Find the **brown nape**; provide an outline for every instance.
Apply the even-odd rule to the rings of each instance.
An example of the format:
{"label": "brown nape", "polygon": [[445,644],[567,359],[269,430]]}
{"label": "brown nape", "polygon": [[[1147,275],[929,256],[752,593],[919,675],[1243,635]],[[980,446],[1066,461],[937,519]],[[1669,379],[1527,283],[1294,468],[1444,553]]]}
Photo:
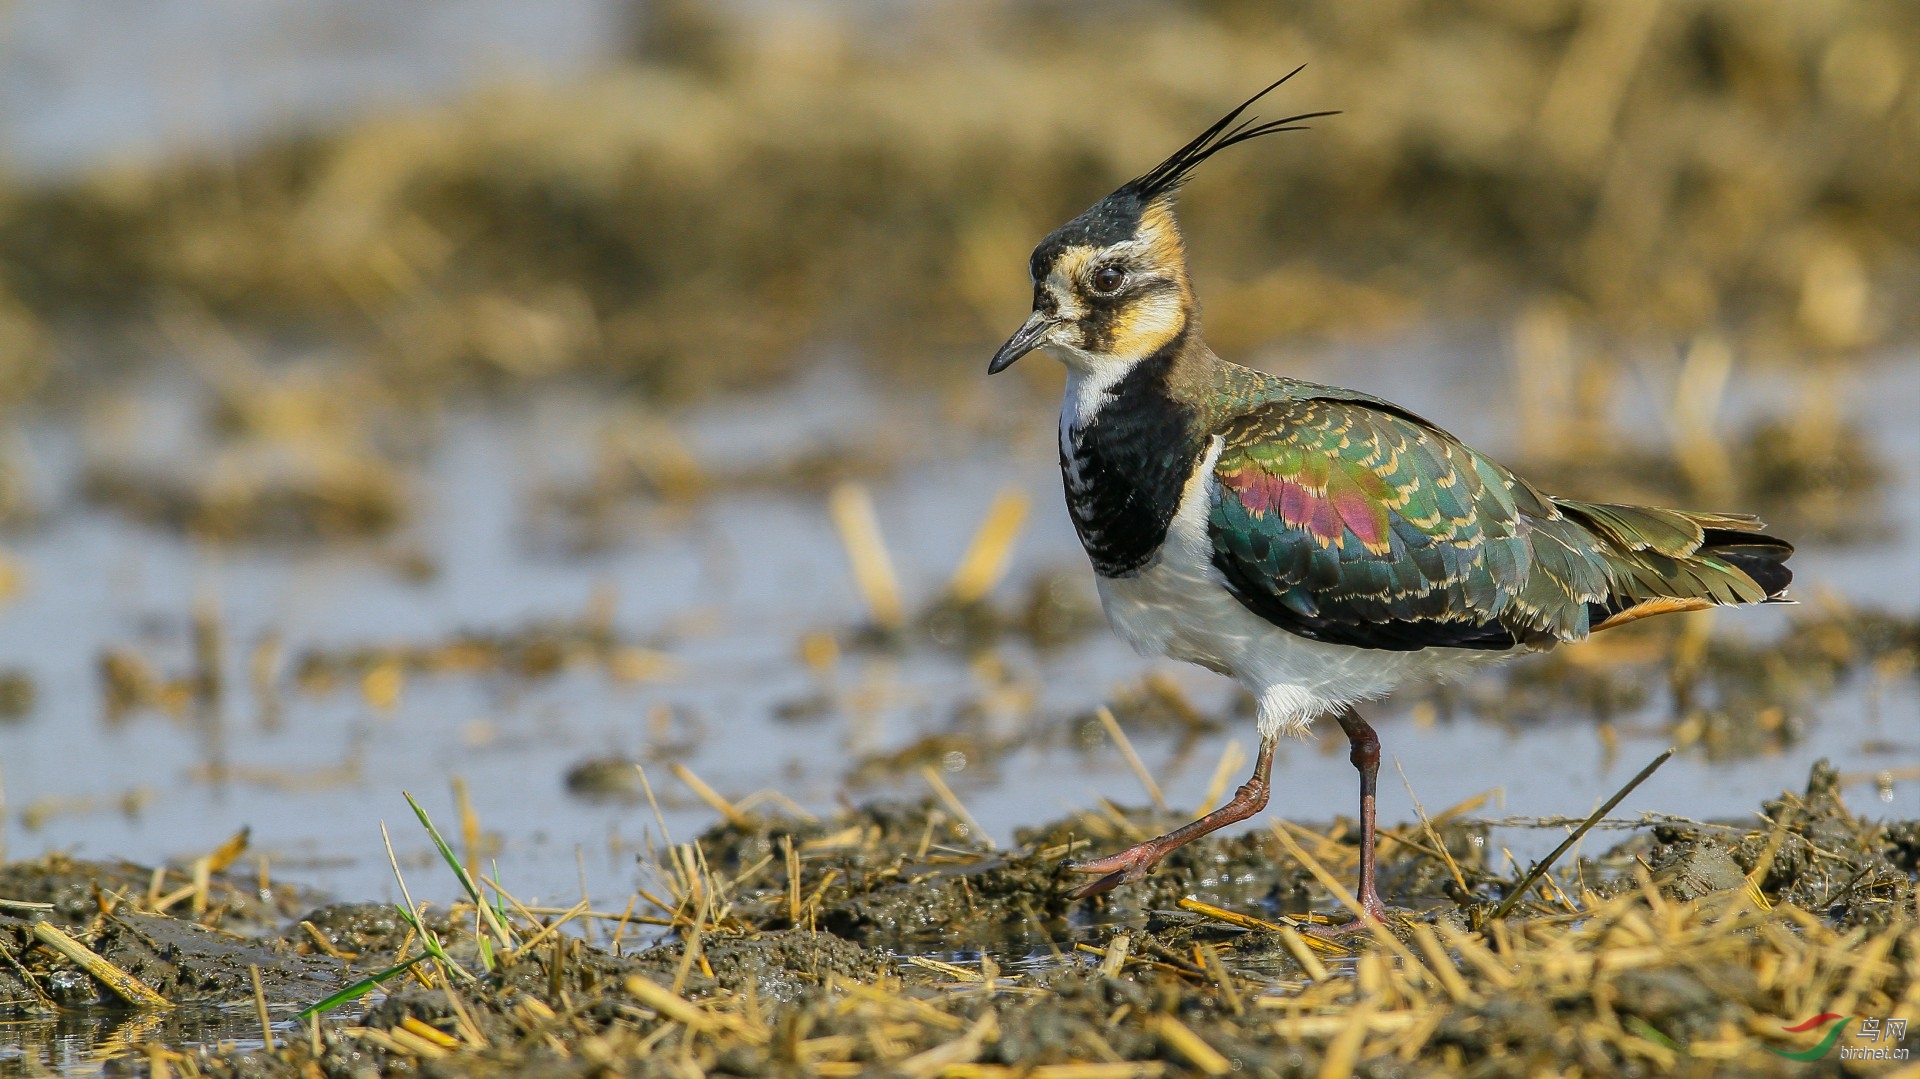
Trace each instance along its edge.
{"label": "brown nape", "polygon": [[[1087,347],[1124,358],[1142,358],[1153,354],[1185,334],[1195,338],[1195,303],[1186,271],[1184,248],[1170,198],[1153,201],[1143,212],[1131,239],[1136,246],[1118,262],[1146,278],[1126,289],[1117,300],[1103,304],[1098,295],[1092,298],[1084,332],[1089,337]],[[1110,257],[1104,252],[1087,251],[1083,263],[1104,264]],[[1067,274],[1077,277],[1081,267],[1069,265]]]}
{"label": "brown nape", "polygon": [[1169,196],[1152,201],[1142,213],[1138,235],[1148,243],[1147,261],[1157,268],[1171,272],[1178,284],[1181,298],[1186,306],[1191,307],[1193,298],[1187,271],[1183,237],[1174,210],[1173,199]]}

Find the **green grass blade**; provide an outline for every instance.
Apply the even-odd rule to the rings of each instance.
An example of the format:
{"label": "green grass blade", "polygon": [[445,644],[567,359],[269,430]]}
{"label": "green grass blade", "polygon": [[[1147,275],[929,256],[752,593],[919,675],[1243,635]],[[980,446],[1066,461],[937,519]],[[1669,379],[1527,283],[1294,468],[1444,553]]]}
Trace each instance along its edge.
{"label": "green grass blade", "polygon": [[410,794],[403,791],[403,796],[435,844],[440,854],[472,901],[484,914],[489,927],[503,948],[512,948],[512,938],[506,926],[434,825],[426,812]]}
{"label": "green grass blade", "polygon": [[1630,1016],[1624,1021],[1624,1026],[1642,1038],[1673,1051],[1685,1054],[1685,1049],[1670,1037],[1637,1016]]}
{"label": "green grass blade", "polygon": [[476,977],[456,961],[447,953],[438,937],[424,926],[414,913],[403,904],[394,904],[401,917],[415,932],[427,956],[433,959],[445,970],[469,982],[476,981]]}
{"label": "green grass blade", "polygon": [[407,971],[420,962],[430,957],[428,953],[423,952],[385,970],[372,975],[316,1002],[296,1014],[296,1020],[304,1020],[327,1012],[365,996],[387,980]]}

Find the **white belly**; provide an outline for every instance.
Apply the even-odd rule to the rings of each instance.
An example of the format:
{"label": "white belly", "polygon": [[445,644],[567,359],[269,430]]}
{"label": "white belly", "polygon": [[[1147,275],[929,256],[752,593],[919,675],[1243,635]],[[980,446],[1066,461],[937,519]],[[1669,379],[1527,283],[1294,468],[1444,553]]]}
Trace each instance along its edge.
{"label": "white belly", "polygon": [[1385,696],[1405,681],[1444,680],[1500,661],[1507,653],[1478,650],[1431,648],[1407,652],[1358,648],[1315,641],[1279,629],[1251,612],[1230,594],[1213,563],[1207,519],[1213,495],[1213,466],[1223,445],[1217,437],[1187,486],[1166,540],[1154,562],[1133,577],[1097,579],[1103,607],[1111,626],[1139,652],[1193,662],[1232,677],[1257,696],[1261,736],[1303,732],[1315,718],[1360,701]]}

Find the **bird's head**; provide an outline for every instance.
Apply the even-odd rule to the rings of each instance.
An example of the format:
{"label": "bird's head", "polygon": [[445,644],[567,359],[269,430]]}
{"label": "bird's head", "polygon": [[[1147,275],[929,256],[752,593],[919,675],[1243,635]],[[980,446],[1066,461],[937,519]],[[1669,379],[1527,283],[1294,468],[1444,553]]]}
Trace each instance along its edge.
{"label": "bird's head", "polygon": [[1268,122],[1239,118],[1256,101],[1298,72],[1296,68],[1212,125],[1149,172],[1135,178],[1048,235],[1032,252],[1029,268],[1034,288],[1033,310],[1026,322],[994,355],[988,373],[998,373],[1035,348],[1049,348],[1071,366],[1092,370],[1140,361],[1177,337],[1196,317],[1197,307],[1188,276],[1183,243],[1174,213],[1175,193],[1198,164],[1225,147],[1273,132],[1299,129],[1298,122],[1332,113],[1316,112]]}

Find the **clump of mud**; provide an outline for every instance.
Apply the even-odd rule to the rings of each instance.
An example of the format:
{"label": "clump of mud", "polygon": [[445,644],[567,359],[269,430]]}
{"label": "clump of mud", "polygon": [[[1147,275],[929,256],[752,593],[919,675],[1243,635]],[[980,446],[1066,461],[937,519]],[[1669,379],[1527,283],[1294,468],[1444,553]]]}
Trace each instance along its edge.
{"label": "clump of mud", "polygon": [[[649,868],[648,911],[584,921],[506,914],[495,931],[467,904],[410,917],[389,906],[345,903],[309,910],[261,936],[239,936],[141,906],[136,867],[53,861],[0,867],[0,996],[14,1012],[93,1017],[100,1056],[175,1074],[220,1076],[802,1074],[990,1075],[1005,1067],[1099,1075],[1367,1073],[1508,1075],[1693,1071],[1696,1064],[1783,1076],[1797,1065],[1766,1049],[1800,1050],[1806,1040],[1786,1030],[1815,1008],[1883,1018],[1910,1012],[1920,995],[1920,927],[1914,910],[1920,822],[1872,822],[1850,812],[1823,762],[1803,792],[1768,801],[1750,824],[1659,821],[1599,857],[1558,868],[1500,919],[1491,902],[1517,885],[1481,859],[1486,828],[1458,811],[1385,831],[1383,889],[1396,909],[1387,926],[1325,941],[1286,910],[1339,911],[1318,882],[1350,873],[1351,828],[1293,826],[1194,843],[1141,884],[1100,900],[1070,901],[1063,857],[1109,846],[1168,823],[1110,807],[1022,832],[1014,849],[996,850],[939,805],[869,804],[824,819],[739,814]],[[34,936],[42,918],[166,999],[170,1008],[135,1011]],[[292,1010],[379,972],[382,987],[317,1024],[287,1022]],[[273,1021],[273,1047],[218,1046],[257,994]],[[441,957],[391,971],[425,947],[425,932]],[[207,1027],[201,1005],[226,1009],[227,1027]],[[643,921],[658,937],[629,935]]]}
{"label": "clump of mud", "polygon": [[1615,868],[1617,888],[1633,885],[1632,863],[1639,862],[1650,871],[1653,881],[1676,898],[1691,900],[1709,891],[1746,886],[1749,877],[1757,892],[1811,913],[1836,928],[1879,930],[1913,921],[1916,871],[1920,866],[1920,823],[1876,821],[1855,815],[1840,798],[1840,777],[1824,760],[1816,765],[1802,795],[1787,793],[1762,805],[1760,830],[1679,822],[1660,823],[1611,851],[1595,865]]}
{"label": "clump of mud", "polygon": [[125,863],[83,862],[57,857],[0,866],[0,1009],[26,1020],[98,1018],[129,1007],[131,993],[97,977],[71,954],[76,946],[133,979],[163,1001],[180,1022],[170,1026],[159,1013],[141,1027],[149,1037],[192,1038],[204,1023],[206,1011],[252,1001],[255,975],[268,999],[293,1000],[330,993],[344,983],[339,963],[305,957],[277,936],[244,935],[234,931],[281,926],[300,900],[297,890],[280,886],[268,891],[223,874],[207,874],[205,887],[183,877]]}
{"label": "clump of mud", "polygon": [[1577,714],[1608,724],[1651,716],[1680,745],[1719,759],[1775,752],[1798,741],[1825,701],[1844,688],[1913,677],[1920,669],[1920,619],[1854,606],[1823,594],[1800,606],[1778,639],[1754,639],[1704,618],[1656,619],[1620,629],[1505,672],[1498,681],[1433,692],[1442,704],[1463,694],[1477,715],[1523,722],[1555,721]]}
{"label": "clump of mud", "polygon": [[614,627],[611,595],[602,595],[578,617],[540,621],[498,632],[464,631],[436,641],[394,643],[336,649],[316,648],[301,652],[294,661],[294,680],[303,691],[320,696],[346,684],[392,681],[408,676],[459,674],[496,674],[531,680],[553,677],[568,669],[591,668],[620,681],[644,681],[663,677],[672,670],[672,662],[656,648],[624,636]]}
{"label": "clump of mud", "polygon": [[412,496],[403,467],[431,425],[419,407],[403,408],[380,378],[345,368],[338,359],[261,362],[272,346],[225,329],[204,312],[175,304],[159,312],[161,335],[181,353],[199,358],[189,377],[155,377],[93,388],[82,398],[85,463],[78,486],[80,495],[141,522],[212,540],[292,543],[339,541],[383,536],[405,520]]}

